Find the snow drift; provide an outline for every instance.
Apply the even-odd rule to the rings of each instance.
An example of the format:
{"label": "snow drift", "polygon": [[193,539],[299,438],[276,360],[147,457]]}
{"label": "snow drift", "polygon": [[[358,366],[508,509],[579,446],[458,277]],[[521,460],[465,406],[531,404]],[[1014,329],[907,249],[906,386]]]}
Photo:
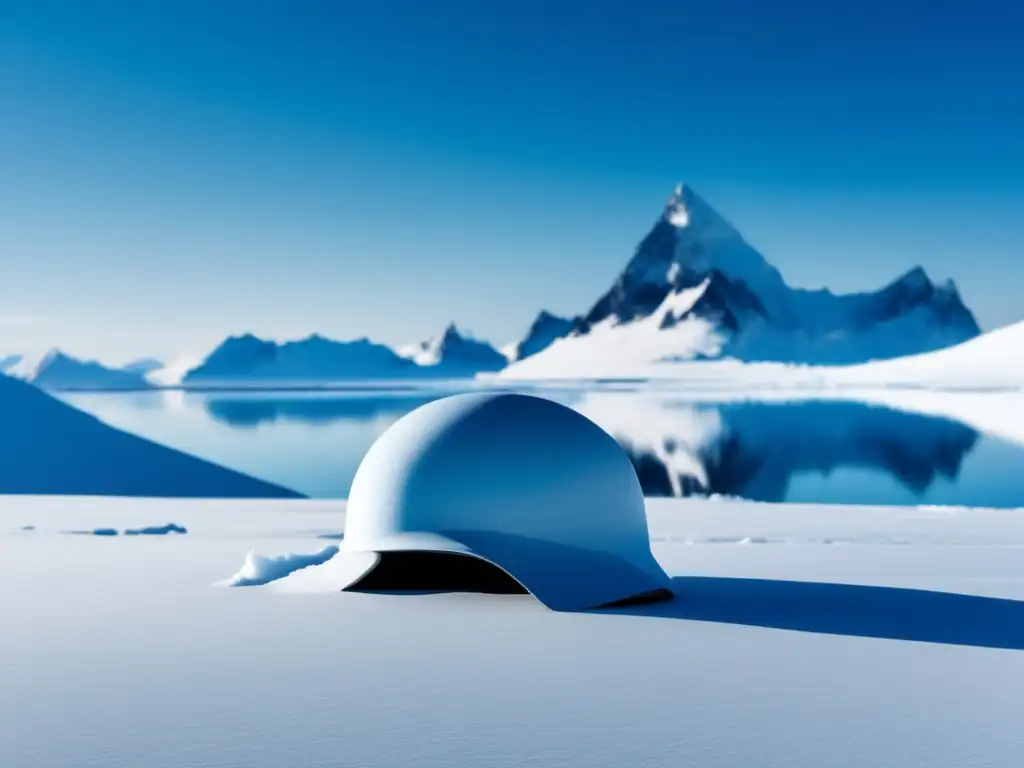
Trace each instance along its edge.
{"label": "snow drift", "polygon": [[324,564],[338,552],[338,545],[330,545],[313,554],[287,553],[279,555],[264,556],[252,551],[248,553],[242,566],[233,576],[221,583],[227,586],[238,587],[263,585],[283,578],[296,571],[312,566]]}

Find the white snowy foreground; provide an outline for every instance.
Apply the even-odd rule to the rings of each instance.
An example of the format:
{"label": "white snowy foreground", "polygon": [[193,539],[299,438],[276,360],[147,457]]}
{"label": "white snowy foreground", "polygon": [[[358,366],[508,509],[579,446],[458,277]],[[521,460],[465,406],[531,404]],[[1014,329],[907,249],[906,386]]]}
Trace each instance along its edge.
{"label": "white snowy foreground", "polygon": [[[725,501],[648,501],[654,553],[674,579],[678,597],[673,603],[585,614],[553,613],[528,596],[285,594],[270,585],[218,587],[258,555],[292,563],[336,545],[344,524],[344,504],[306,501],[200,501],[0,496],[0,765],[21,768],[365,766],[458,767],[661,766],[819,768],[1001,768],[1024,765],[1020,704],[1024,681],[1024,511],[760,505]],[[169,523],[188,533],[158,536],[70,535],[64,531],[141,529]]]}

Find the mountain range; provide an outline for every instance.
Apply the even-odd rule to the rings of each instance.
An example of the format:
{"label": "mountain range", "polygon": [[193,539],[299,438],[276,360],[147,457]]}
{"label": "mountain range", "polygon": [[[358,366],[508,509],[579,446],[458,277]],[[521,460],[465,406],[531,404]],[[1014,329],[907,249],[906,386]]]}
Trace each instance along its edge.
{"label": "mountain range", "polygon": [[155,386],[146,378],[149,374],[161,368],[162,364],[154,360],[137,361],[121,368],[108,367],[94,360],[82,360],[55,348],[38,360],[12,355],[7,365],[0,365],[0,372],[31,383],[43,389],[58,391],[93,390],[114,391],[130,391],[151,389]]}
{"label": "mountain range", "polygon": [[875,292],[836,295],[827,289],[811,290],[789,287],[780,272],[743,239],[742,235],[691,188],[680,184],[668,199],[663,212],[610,287],[586,312],[572,320],[568,332],[552,340],[539,338],[536,350],[527,344],[508,371],[514,375],[588,375],[589,371],[626,372],[635,365],[728,357],[749,362],[767,361],[821,365],[845,365],[926,352],[968,341],[980,333],[979,326],[951,281],[936,283],[918,266]]}
{"label": "mountain range", "polygon": [[275,342],[248,334],[226,338],[202,361],[162,367],[159,361],[144,359],[117,369],[54,352],[34,367],[16,357],[0,358],[0,368],[49,389],[136,389],[180,384],[190,386],[316,382],[352,379],[459,378],[498,372],[501,377],[528,379],[635,376],[673,363],[719,359],[832,366],[858,364],[932,352],[966,342],[981,334],[978,324],[951,281],[936,283],[918,266],[876,291],[845,294],[791,287],[776,268],[745,240],[737,229],[688,186],[680,184],[668,198],[663,211],[612,284],[586,311],[570,319],[541,310],[522,338],[498,350],[487,342],[462,333],[453,323],[430,339],[395,350],[365,338],[339,342],[316,334],[295,341]]}

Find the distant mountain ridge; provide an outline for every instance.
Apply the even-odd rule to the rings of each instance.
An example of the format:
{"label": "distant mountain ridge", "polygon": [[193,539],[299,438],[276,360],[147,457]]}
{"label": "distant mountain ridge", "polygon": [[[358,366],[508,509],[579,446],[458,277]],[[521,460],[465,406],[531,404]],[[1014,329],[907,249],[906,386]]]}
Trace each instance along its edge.
{"label": "distant mountain ridge", "polygon": [[153,385],[146,379],[145,373],[125,368],[111,368],[96,361],[77,358],[55,348],[36,361],[20,357],[3,371],[43,389],[54,391],[93,390],[112,391],[131,391],[152,389]]}
{"label": "distant mountain ridge", "polygon": [[199,364],[184,375],[181,383],[188,385],[211,383],[271,383],[285,381],[302,381],[319,382],[333,380],[407,377],[417,369],[416,363],[400,356],[387,346],[362,338],[351,341],[334,341],[316,334],[299,340],[280,343],[245,334],[228,338]]}
{"label": "distant mountain ridge", "polygon": [[722,216],[688,186],[680,184],[669,197],[660,216],[611,285],[584,313],[569,319],[541,310],[522,338],[497,349],[488,342],[462,333],[454,323],[428,340],[396,350],[365,338],[339,342],[316,334],[295,341],[275,342],[248,333],[227,338],[202,361],[182,358],[167,366],[147,357],[118,369],[55,351],[36,366],[16,355],[0,358],[0,369],[49,389],[144,389],[155,386],[249,385],[370,379],[468,377],[487,372],[510,378],[598,378],[628,376],[667,363],[728,358],[745,362],[774,362],[834,366],[886,360],[941,350],[976,338],[981,330],[952,281],[935,283],[919,265],[876,291],[847,294],[795,288]]}
{"label": "distant mountain ridge", "polygon": [[508,358],[488,343],[461,333],[455,324],[451,323],[437,336],[417,344],[399,349],[398,354],[437,374],[470,375],[481,372],[499,371],[507,365]]}
{"label": "distant mountain ridge", "polygon": [[[736,229],[686,185],[676,187],[662,213],[613,284],[586,313],[574,319],[566,332],[533,351],[526,345],[510,372],[568,371],[584,357],[624,355],[625,364],[645,356],[642,347],[648,347],[646,361],[732,357],[742,360],[834,365],[858,363],[930,351],[957,344],[977,336],[981,330],[951,281],[936,285],[919,266],[877,291],[840,295],[827,291],[790,288],[776,268],[742,238]],[[674,356],[667,338],[655,338],[662,332],[685,339]],[[629,335],[629,349],[623,352],[620,336]]]}

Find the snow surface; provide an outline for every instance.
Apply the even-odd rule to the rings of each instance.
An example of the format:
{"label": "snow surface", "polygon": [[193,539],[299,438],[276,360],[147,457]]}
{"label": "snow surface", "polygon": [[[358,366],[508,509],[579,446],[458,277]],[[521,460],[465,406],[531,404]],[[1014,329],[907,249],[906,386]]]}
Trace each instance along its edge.
{"label": "snow surface", "polygon": [[[549,611],[527,595],[283,595],[271,586],[240,590],[214,588],[247,552],[313,552],[344,525],[344,503],[258,501],[240,502],[0,497],[0,589],[0,765],[22,768],[97,768],[115,765],[275,768],[283,765],[517,768],[524,765],[599,768],[629,766],[842,768],[1006,768],[1024,764],[1024,736],[1018,716],[1024,665],[1024,511],[764,505],[725,501],[647,501],[653,551],[675,582],[677,601],[627,610],[569,614]],[[87,526],[139,527],[155,519],[173,519],[189,528],[188,537],[61,537],[59,530]],[[39,528],[29,536],[15,529],[30,522]]]}
{"label": "snow surface", "polygon": [[928,353],[850,367],[842,378],[867,383],[912,383],[949,388],[1024,388],[1024,321],[987,333],[958,345]]}

